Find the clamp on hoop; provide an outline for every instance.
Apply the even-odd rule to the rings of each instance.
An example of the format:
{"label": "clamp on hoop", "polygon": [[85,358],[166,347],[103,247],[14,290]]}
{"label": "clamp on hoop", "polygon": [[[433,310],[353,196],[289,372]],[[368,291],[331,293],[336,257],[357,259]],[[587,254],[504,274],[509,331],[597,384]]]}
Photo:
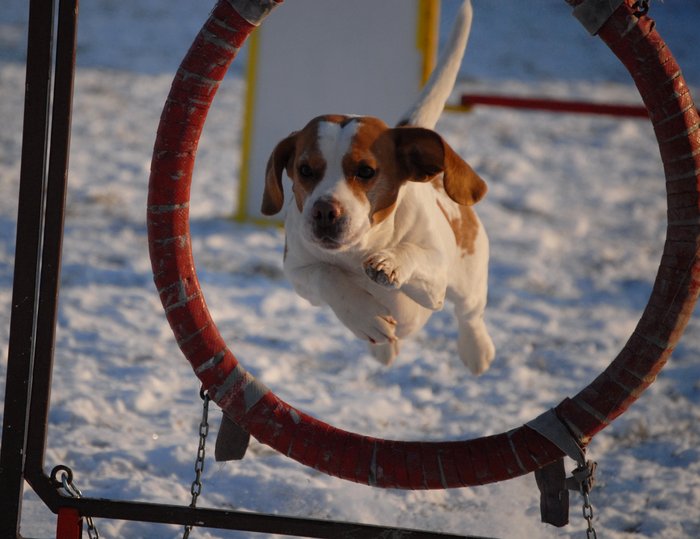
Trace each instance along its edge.
{"label": "clamp on hoop", "polygon": [[228,2],[241,17],[254,26],[259,26],[261,23],[267,16],[280,2],[280,0],[257,0],[256,2],[252,2],[249,0],[227,0]]}
{"label": "clamp on hoop", "polygon": [[[573,10],[573,14],[591,35],[596,35],[598,32],[617,9],[622,4],[623,0],[584,0],[580,4],[576,5]],[[567,0],[571,4],[571,0]]]}
{"label": "clamp on hoop", "polygon": [[585,450],[577,441],[565,424],[557,415],[554,409],[550,409],[525,425],[545,437],[576,462],[578,466],[572,473],[572,477],[567,478],[563,458],[557,460],[535,471],[536,482],[541,494],[540,501],[541,518],[543,522],[559,527],[565,526],[569,521],[569,490],[580,492],[584,498],[584,515],[590,514],[591,519],[586,516],[591,530],[592,512],[588,497],[594,482],[594,475],[597,463],[586,459]]}

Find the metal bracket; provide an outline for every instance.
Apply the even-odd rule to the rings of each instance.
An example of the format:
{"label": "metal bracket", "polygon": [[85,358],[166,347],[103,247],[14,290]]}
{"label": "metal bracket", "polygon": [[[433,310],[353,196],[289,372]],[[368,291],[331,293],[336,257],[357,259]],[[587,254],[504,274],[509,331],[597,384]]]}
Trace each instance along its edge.
{"label": "metal bracket", "polygon": [[554,409],[550,409],[526,424],[526,426],[534,430],[555,444],[556,446],[580,465],[584,465],[586,463],[584,450],[574,438],[570,431],[557,415]]}
{"label": "metal bracket", "polygon": [[228,2],[241,17],[254,26],[259,26],[264,18],[276,7],[283,1],[281,0],[258,0],[254,2],[249,0],[227,0]]}
{"label": "metal bracket", "polygon": [[573,9],[573,14],[591,35],[596,35],[602,27],[623,2],[623,0],[585,0]]}
{"label": "metal bracket", "polygon": [[567,525],[569,521],[569,489],[587,494],[591,489],[593,482],[593,475],[596,464],[586,460],[584,450],[575,439],[567,427],[559,418],[554,410],[550,409],[525,425],[534,430],[552,442],[567,455],[577,462],[578,466],[573,472],[573,477],[566,478],[564,459],[560,459],[535,471],[535,477],[540,493],[540,501],[541,521],[559,527]]}

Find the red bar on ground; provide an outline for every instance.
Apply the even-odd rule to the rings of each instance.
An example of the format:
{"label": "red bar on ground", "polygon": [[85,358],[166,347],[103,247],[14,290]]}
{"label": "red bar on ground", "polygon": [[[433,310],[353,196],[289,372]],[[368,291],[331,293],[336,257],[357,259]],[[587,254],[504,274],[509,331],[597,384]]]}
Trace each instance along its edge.
{"label": "red bar on ground", "polygon": [[528,98],[509,96],[500,96],[480,94],[462,94],[460,104],[465,107],[480,105],[556,112],[590,114],[598,114],[642,118],[648,118],[647,109],[641,105],[608,104],[578,101],[560,100],[544,98]]}

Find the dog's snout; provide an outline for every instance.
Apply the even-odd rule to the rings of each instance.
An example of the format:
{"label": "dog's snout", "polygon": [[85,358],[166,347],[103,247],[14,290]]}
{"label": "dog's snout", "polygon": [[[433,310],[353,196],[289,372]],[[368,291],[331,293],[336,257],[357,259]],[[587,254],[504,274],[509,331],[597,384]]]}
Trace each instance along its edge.
{"label": "dog's snout", "polygon": [[330,198],[323,198],[316,201],[312,207],[311,216],[313,233],[315,237],[324,247],[334,249],[339,247],[339,242],[342,237],[347,220],[340,203],[334,199]]}
{"label": "dog's snout", "polygon": [[316,202],[313,207],[312,217],[316,226],[322,228],[327,228],[336,225],[342,216],[342,210],[338,202],[332,199],[321,199]]}

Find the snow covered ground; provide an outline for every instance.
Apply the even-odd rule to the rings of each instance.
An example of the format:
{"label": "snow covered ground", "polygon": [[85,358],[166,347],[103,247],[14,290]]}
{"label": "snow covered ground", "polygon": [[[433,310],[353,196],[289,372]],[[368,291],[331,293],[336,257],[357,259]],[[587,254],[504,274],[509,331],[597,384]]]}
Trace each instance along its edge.
{"label": "snow covered ground", "polygon": [[[488,322],[499,352],[491,370],[478,380],[469,375],[456,356],[456,327],[449,312],[438,313],[414,340],[407,342],[397,363],[387,370],[372,361],[361,344],[325,310],[312,307],[295,295],[281,273],[282,231],[238,224],[227,218],[235,206],[244,82],[236,66],[220,90],[202,138],[193,185],[191,224],[199,276],[215,321],[242,363],[285,400],[341,428],[388,438],[413,439],[457,439],[499,432],[524,423],[586,385],[620,351],[647,300],[662,248],[666,215],[661,165],[650,125],[640,120],[479,109],[470,114],[446,114],[437,128],[490,184],[489,196],[477,207],[491,238],[492,257]],[[61,296],[46,467],[64,463],[74,469],[76,484],[89,496],[188,505],[201,408],[197,381],[175,344],[152,283],[144,222],[149,163],[158,118],[176,67],[213,3],[196,0],[84,0],[82,4]],[[538,494],[532,476],[496,485],[442,492],[379,490],[326,477],[253,442],[242,463],[206,463],[201,506],[358,521],[501,538],[585,536],[585,525],[574,495],[569,526],[559,530],[539,523]],[[660,378],[627,413],[593,440],[589,455],[599,462],[598,483],[592,495],[599,536],[618,539],[629,537],[700,538],[700,326],[696,317]],[[607,49],[580,29],[563,1],[475,0],[475,25],[459,89],[585,98],[609,102],[637,102],[636,91]],[[4,0],[0,23],[0,377],[6,372],[22,118],[26,1]],[[700,66],[693,39],[700,21],[699,4],[668,0],[652,3],[652,12],[692,86],[700,87]],[[98,519],[102,537],[167,538],[182,535],[176,527]],[[55,518],[28,491],[22,533],[38,537],[53,537]],[[235,532],[196,529],[195,538],[245,537]],[[456,1],[443,0],[446,21]],[[219,414],[213,410],[212,449]],[[280,9],[295,9],[291,0]]]}

